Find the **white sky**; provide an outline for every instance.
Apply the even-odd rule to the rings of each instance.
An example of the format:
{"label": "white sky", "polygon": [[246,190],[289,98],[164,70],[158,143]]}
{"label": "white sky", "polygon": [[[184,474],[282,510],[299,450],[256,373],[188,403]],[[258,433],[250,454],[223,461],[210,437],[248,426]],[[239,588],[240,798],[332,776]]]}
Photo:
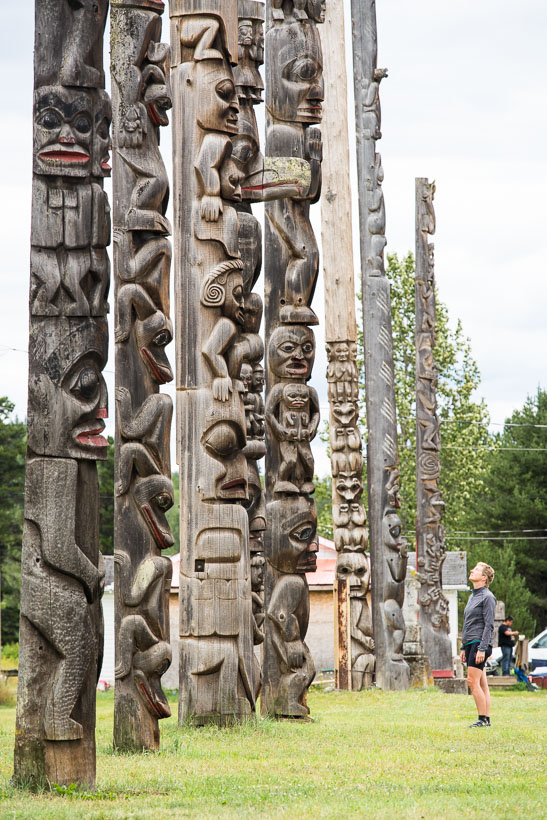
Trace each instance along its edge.
{"label": "white sky", "polygon": [[[547,319],[547,232],[545,228],[547,183],[546,135],[547,131],[547,3],[543,0],[463,0],[449,3],[440,0],[377,0],[379,65],[390,70],[381,86],[383,139],[377,144],[384,163],[388,251],[402,254],[414,249],[414,178],[420,175],[436,181],[436,278],[441,299],[448,305],[452,320],[461,319],[483,377],[479,394],[486,399],[493,422],[501,422],[541,385],[546,388]],[[0,302],[0,395],[9,395],[20,417],[26,416],[28,324],[28,285],[31,189],[33,1],[24,0],[4,7],[0,64],[2,71],[0,149],[2,164],[2,212],[0,222],[0,268],[4,295]],[[323,330],[316,331],[318,353],[313,381],[327,416]],[[329,468],[323,446],[315,446],[317,473],[324,474]],[[162,131],[162,151],[170,173],[171,134]],[[105,372],[111,398],[113,394],[113,354]],[[319,286],[313,306],[321,317],[323,292]],[[320,236],[319,206],[315,207],[314,223]],[[170,35],[166,16],[163,39]]]}

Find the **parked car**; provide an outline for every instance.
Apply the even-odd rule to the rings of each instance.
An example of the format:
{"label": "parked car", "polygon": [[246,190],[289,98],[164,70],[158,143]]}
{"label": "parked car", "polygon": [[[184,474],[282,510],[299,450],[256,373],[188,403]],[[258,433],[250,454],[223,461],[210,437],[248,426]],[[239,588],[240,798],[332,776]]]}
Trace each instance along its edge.
{"label": "parked car", "polygon": [[[547,667],[547,628],[530,641],[528,645],[529,667],[530,672],[537,668],[543,667]],[[500,647],[496,647],[492,653],[486,664],[487,673],[496,674],[501,668],[501,661],[502,653]],[[513,663],[515,659],[515,649],[514,647],[512,659]]]}

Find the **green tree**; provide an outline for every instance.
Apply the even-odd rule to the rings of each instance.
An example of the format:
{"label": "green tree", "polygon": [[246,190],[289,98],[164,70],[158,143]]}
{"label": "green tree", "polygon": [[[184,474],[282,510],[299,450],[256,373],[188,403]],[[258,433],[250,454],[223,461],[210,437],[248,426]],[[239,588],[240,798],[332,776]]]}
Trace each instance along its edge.
{"label": "green tree", "polygon": [[14,407],[7,397],[0,397],[0,555],[2,643],[17,642],[19,625],[20,571],[21,549],[23,524],[25,460],[26,456],[26,425],[17,419],[11,419]]}
{"label": "green tree", "polygon": [[[516,410],[506,422],[502,433],[497,436],[497,449],[490,457],[484,493],[477,497],[467,519],[469,528],[488,532],[491,537],[479,545],[491,559],[478,558],[492,564],[497,573],[499,564],[506,562],[506,555],[511,554],[514,560],[512,580],[516,592],[523,582],[531,594],[526,598],[535,626],[528,624],[529,631],[544,629],[547,622],[547,392],[538,387],[536,395],[527,398],[521,410]],[[516,617],[517,604],[513,590],[507,590],[508,599],[503,597],[507,610]],[[478,546],[473,546],[473,556],[481,554]],[[507,531],[505,541],[503,531]],[[518,628],[523,629],[519,622]]]}
{"label": "green tree", "polygon": [[317,511],[317,531],[322,537],[333,539],[332,504],[332,479],[330,475],[319,479],[316,475],[314,479],[315,488],[314,499],[316,503]]}
{"label": "green tree", "polygon": [[99,535],[100,550],[105,555],[113,555],[114,550],[114,440],[110,435],[108,441],[107,460],[97,462],[100,500],[99,505],[100,514]]}

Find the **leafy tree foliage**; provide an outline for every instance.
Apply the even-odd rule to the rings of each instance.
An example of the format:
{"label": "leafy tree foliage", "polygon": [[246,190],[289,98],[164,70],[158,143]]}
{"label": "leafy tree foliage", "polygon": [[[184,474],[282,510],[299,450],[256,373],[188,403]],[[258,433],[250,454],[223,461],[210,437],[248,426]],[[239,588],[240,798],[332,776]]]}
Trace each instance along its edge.
{"label": "leafy tree foliage", "polygon": [[18,638],[20,583],[20,566],[23,520],[26,436],[26,425],[21,421],[11,419],[14,407],[7,397],[0,397],[0,552],[2,643],[16,642]]}
{"label": "leafy tree foliage", "polygon": [[[516,617],[523,600],[533,620],[516,622],[519,629],[540,632],[547,624],[547,540],[537,540],[547,535],[547,391],[538,388],[536,395],[527,398],[521,410],[516,410],[506,422],[502,433],[497,438],[498,449],[490,456],[489,469],[486,477],[484,494],[477,498],[468,517],[468,524],[479,531],[488,531],[492,537],[473,547],[472,554],[492,565],[497,573],[498,567],[506,565],[512,586],[505,594],[506,611]],[[506,540],[494,540],[503,536],[502,530],[511,530]],[[528,595],[521,593],[522,583],[529,591]],[[535,530],[528,534],[523,530]]]}

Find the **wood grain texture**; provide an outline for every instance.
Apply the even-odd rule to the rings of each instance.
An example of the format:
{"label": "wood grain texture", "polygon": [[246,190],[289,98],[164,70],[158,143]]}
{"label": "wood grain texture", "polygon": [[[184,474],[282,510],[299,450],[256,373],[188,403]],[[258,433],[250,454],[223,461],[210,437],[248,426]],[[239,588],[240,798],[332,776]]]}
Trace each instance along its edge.
{"label": "wood grain texture", "polygon": [[109,272],[110,211],[102,180],[109,175],[110,101],[104,90],[102,53],[107,1],[73,4],[37,0],[35,22],[33,185],[31,240],[28,435],[21,579],[20,662],[17,707],[14,781],[26,785],[55,783],[95,786],[95,690],[103,652],[102,595],[105,571],[99,549],[99,492],[95,460],[106,457],[107,442],[102,434],[107,413],[106,387],[101,372],[106,363],[108,342],[106,321]]}
{"label": "wood grain texture", "polygon": [[160,128],[167,125],[171,101],[169,81],[169,45],[160,42],[162,8],[148,0],[127,3],[122,0],[113,0],[111,12],[111,55],[113,118],[113,155],[116,384],[115,567],[115,627],[116,677],[114,719],[114,747],[130,751],[159,749],[159,720],[172,714],[159,680],[171,662],[168,609],[172,564],[161,552],[174,544],[165,514],[175,500],[170,471],[170,434],[173,401],[158,389],[174,377],[165,350],[173,335],[169,312],[169,282],[171,257],[170,226],[165,215],[170,188],[159,148]]}
{"label": "wood grain texture", "polygon": [[316,23],[323,20],[321,4],[285,2],[269,5],[266,39],[266,162],[279,169],[297,166],[295,161],[309,165],[309,182],[305,188],[266,204],[265,281],[267,368],[266,428],[267,436],[266,481],[267,508],[265,597],[262,712],[278,717],[306,719],[309,713],[305,695],[316,671],[305,640],[309,617],[309,592],[305,573],[316,569],[316,511],[313,499],[313,458],[310,444],[316,434],[319,422],[319,406],[316,391],[308,385],[315,355],[315,338],[310,326],[318,323],[311,305],[318,274],[319,254],[309,215],[310,205],[320,197],[322,144],[320,131],[315,125],[320,122],[323,89],[321,44]]}
{"label": "wood grain texture", "polygon": [[362,268],[366,401],[368,437],[367,460],[369,528],[372,583],[372,613],[376,659],[376,686],[385,689],[407,689],[409,684],[409,669],[403,657],[404,621],[402,611],[408,547],[403,536],[398,510],[400,506],[397,430],[393,362],[390,291],[384,268],[385,228],[385,209],[382,189],[383,173],[380,155],[376,153],[376,142],[381,136],[380,83],[387,70],[377,68],[377,37],[375,0],[352,0],[352,19],[360,229],[361,264]]}
{"label": "wood grain texture", "polygon": [[246,458],[247,428],[260,423],[260,397],[246,413],[245,398],[248,394],[248,373],[242,377],[243,364],[259,365],[264,345],[258,335],[261,308],[251,294],[259,247],[250,212],[246,213],[251,242],[241,253],[238,210],[241,204],[243,173],[232,142],[239,136],[239,102],[233,67],[238,62],[238,8],[233,0],[178,2],[170,3],[174,149],[174,259],[177,327],[177,455],[181,475],[180,658],[179,721],[226,724],[253,714],[258,683],[253,647],[254,625],[248,512],[250,461]]}
{"label": "wood grain texture", "polygon": [[417,564],[421,586],[418,594],[422,640],[433,670],[453,670],[451,642],[449,636],[449,603],[442,590],[442,571],[446,550],[442,520],[444,504],[439,486],[440,464],[440,439],[436,397],[437,371],[434,356],[436,325],[434,245],[428,241],[428,236],[434,234],[436,225],[434,206],[435,183],[429,183],[427,179],[417,178],[415,182],[416,188],[416,400],[417,423],[416,428],[417,498],[416,540]]}

